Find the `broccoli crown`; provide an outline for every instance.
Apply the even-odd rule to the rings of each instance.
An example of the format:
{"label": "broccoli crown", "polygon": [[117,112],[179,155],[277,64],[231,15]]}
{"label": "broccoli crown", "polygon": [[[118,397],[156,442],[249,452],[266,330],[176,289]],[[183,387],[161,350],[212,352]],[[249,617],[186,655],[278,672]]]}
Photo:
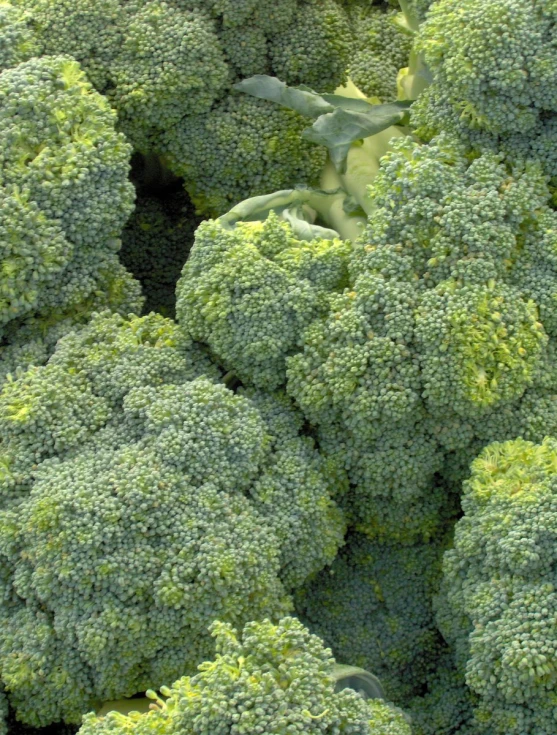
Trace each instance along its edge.
{"label": "broccoli crown", "polygon": [[162,197],[143,195],[138,196],[135,209],[122,233],[122,247],[119,254],[121,263],[140,281],[145,298],[144,313],[155,311],[167,317],[174,318],[175,308],[175,287],[193,242],[195,229],[199,224],[199,218],[195,216],[191,202],[184,191],[178,191],[171,194],[165,193]]}
{"label": "broccoli crown", "polygon": [[0,77],[0,254],[2,261],[0,276],[0,330],[11,322],[35,315],[43,316],[86,307],[86,302],[104,291],[104,298],[116,307],[119,299],[140,305],[139,288],[118,262],[119,234],[133,207],[134,189],[128,180],[130,148],[123,136],[115,131],[115,115],[104,98],[91,88],[78,64],[68,56],[36,58],[3,72]]}
{"label": "broccoli crown", "polygon": [[[122,41],[122,28],[125,16],[122,3],[118,0],[99,0],[92,3],[85,0],[19,0],[14,0],[13,4],[26,11],[34,33],[35,43],[40,55],[51,55],[66,54],[78,61],[87,74],[87,78],[99,92],[104,92],[109,82],[108,69],[114,58]],[[27,58],[37,54],[36,47],[27,54]]]}
{"label": "broccoli crown", "polygon": [[31,14],[25,10],[11,4],[5,0],[1,0],[0,5],[0,71],[15,66],[40,52],[40,48],[31,26]]}
{"label": "broccoli crown", "polygon": [[59,721],[75,722],[96,701],[129,696],[188,672],[212,650],[207,628],[215,617],[233,623],[283,614],[291,608],[289,592],[333,559],[344,536],[344,518],[331,499],[324,468],[311,439],[300,434],[303,419],[285,396],[234,393],[218,381],[219,372],[172,321],[155,314],[127,319],[106,312],[93,317],[89,325],[62,338],[49,362],[7,382],[0,397],[0,429],[3,439],[0,463],[0,551],[3,561],[0,648],[1,674],[19,718],[37,726]]}
{"label": "broccoli crown", "polygon": [[[509,164],[500,153],[472,154],[451,136],[443,135],[424,146],[405,136],[392,143],[369,190],[370,211],[368,227],[354,243],[330,241],[319,245],[320,259],[309,257],[317,242],[292,245],[287,225],[271,215],[264,224],[246,223],[227,230],[228,220],[202,224],[178,288],[178,318],[188,334],[209,346],[214,356],[245,384],[284,386],[311,425],[340,492],[342,504],[354,527],[376,539],[406,543],[429,539],[456,510],[456,491],[469,462],[486,443],[525,435],[538,442],[557,421],[553,397],[556,376],[551,361],[555,350],[557,274],[555,239],[557,216],[550,206],[550,192],[540,164],[530,161]],[[339,277],[348,262],[348,276]]]}
{"label": "broccoli crown", "polygon": [[179,323],[193,339],[206,343],[224,366],[233,370],[241,381],[271,390],[285,383],[285,358],[295,349],[302,329],[325,307],[327,292],[343,286],[347,278],[347,259],[349,244],[341,240],[323,240],[303,241],[296,238],[289,224],[272,213],[265,222],[241,223],[231,230],[218,221],[206,221],[197,229],[194,245],[177,287],[177,311]]}
{"label": "broccoli crown", "polygon": [[557,643],[553,621],[557,604],[554,586],[556,559],[557,484],[555,476],[557,442],[547,437],[540,445],[520,439],[489,445],[472,464],[472,475],[464,485],[462,504],[464,515],[456,524],[453,550],[446,551],[443,568],[444,579],[439,604],[439,623],[445,637],[455,647],[457,663],[475,697],[475,725],[479,733],[512,735],[525,732],[548,733],[553,732],[556,708],[553,692],[556,680],[555,655]]}
{"label": "broccoli crown", "polygon": [[214,32],[214,22],[200,12],[183,12],[162,0],[154,0],[146,3],[139,3],[140,7],[127,24],[119,51],[110,67],[111,81],[115,88],[107,94],[117,110],[120,123],[136,149],[148,151],[152,147],[147,133],[153,130],[167,129],[180,122],[184,115],[193,115],[207,112],[223,91],[228,81],[228,69],[224,56]]}
{"label": "broccoli crown", "polygon": [[166,130],[161,144],[162,153],[171,170],[185,179],[185,186],[198,211],[214,216],[227,211],[234,204],[259,193],[274,191],[300,183],[316,183],[326,159],[326,150],[300,138],[301,132],[307,125],[307,120],[293,111],[247,96],[237,94],[226,98],[205,114],[191,115],[185,124],[179,124]]}
{"label": "broccoli crown", "polygon": [[357,527],[369,534],[406,542],[431,535],[455,502],[444,481],[440,484],[435,475],[443,471],[446,453],[479,451],[475,439],[490,441],[515,437],[523,430],[533,431],[535,441],[544,436],[543,424],[556,426],[551,397],[555,384],[548,366],[553,349],[556,279],[554,260],[555,214],[548,206],[549,192],[540,166],[529,162],[511,168],[498,156],[489,152],[475,158],[452,139],[443,136],[424,147],[405,137],[393,143],[370,189],[371,212],[366,232],[354,245],[349,258],[350,282],[344,292],[330,294],[328,312],[314,320],[303,332],[297,352],[287,358],[287,388],[310,421],[317,426],[322,449],[330,455],[343,457],[353,491],[347,497]]}
{"label": "broccoli crown", "polygon": [[143,715],[132,712],[126,715],[111,711],[101,718],[89,713],[84,719],[79,735],[119,735],[141,733],[160,733],[166,735],[181,733],[200,734],[210,732],[248,734],[255,732],[294,735],[299,732],[332,735],[336,733],[350,733],[354,735],[410,735],[410,728],[402,715],[380,700],[366,700],[348,688],[337,693],[332,673],[334,662],[330,651],[295,618],[287,617],[274,624],[269,619],[247,623],[240,637],[230,624],[216,621],[211,629],[216,641],[216,659],[200,664],[198,675],[181,678],[171,686],[161,689],[166,701],[149,692],[156,701],[154,709]]}
{"label": "broccoli crown", "polygon": [[496,134],[513,132],[528,133],[543,113],[557,111],[557,76],[552,62],[556,17],[554,5],[546,0],[486,0],[440,0],[432,5],[426,20],[420,28],[416,47],[423,53],[434,80],[425,97],[427,106],[431,97],[456,119],[464,120],[470,127],[487,130]]}
{"label": "broccoli crown", "polygon": [[377,97],[383,102],[397,99],[397,76],[400,69],[407,66],[412,45],[412,36],[397,22],[399,14],[396,10],[390,10],[367,2],[358,4],[352,9],[349,15],[354,28],[354,44],[348,66],[348,74],[352,82],[366,95],[372,98]]}
{"label": "broccoli crown", "polygon": [[426,674],[435,668],[435,662],[441,650],[441,638],[436,628],[432,597],[437,588],[441,575],[442,547],[438,544],[406,546],[374,543],[363,534],[351,534],[330,568],[325,569],[295,593],[296,612],[312,632],[323,638],[339,662],[359,666],[373,672],[380,678],[388,698],[404,707],[413,696],[421,692]]}
{"label": "broccoli crown", "polygon": [[510,160],[527,157],[540,161],[546,173],[554,180],[557,175],[557,161],[555,153],[557,98],[557,77],[552,60],[555,37],[556,12],[554,5],[546,0],[527,2],[523,0],[458,0],[440,0],[433,4],[417,35],[416,50],[422,52],[432,76],[432,82],[412,108],[412,121],[421,136],[428,138],[445,130],[459,135],[474,149],[503,151]]}
{"label": "broccoli crown", "polygon": [[478,735],[474,723],[471,692],[466,686],[462,673],[456,669],[451,650],[447,648],[441,654],[435,662],[435,668],[428,673],[425,678],[425,692],[413,698],[407,706],[407,710],[410,714],[412,722],[412,735]]}
{"label": "broccoli crown", "polygon": [[269,47],[272,72],[288,84],[304,84],[322,90],[333,89],[346,79],[346,65],[351,53],[353,43],[351,30],[347,15],[342,11],[335,0],[305,0],[299,4],[291,24],[285,31],[271,39]]}

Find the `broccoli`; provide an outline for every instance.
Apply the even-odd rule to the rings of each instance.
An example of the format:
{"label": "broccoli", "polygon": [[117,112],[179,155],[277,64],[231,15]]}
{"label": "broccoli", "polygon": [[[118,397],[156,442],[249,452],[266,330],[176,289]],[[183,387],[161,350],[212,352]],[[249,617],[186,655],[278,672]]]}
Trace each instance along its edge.
{"label": "broccoli", "polygon": [[74,722],[97,701],[129,696],[188,673],[212,650],[207,628],[215,618],[235,624],[289,612],[292,605],[290,592],[334,558],[345,533],[344,517],[333,501],[324,465],[311,439],[301,433],[303,418],[285,396],[246,391],[233,392],[219,380],[219,371],[173,322],[155,314],[127,319],[107,312],[93,317],[89,325],[60,339],[49,362],[7,381],[0,396],[1,457],[0,462],[0,552],[2,556],[0,658],[2,678],[19,719],[39,727],[61,720]]}
{"label": "broccoli", "polygon": [[149,713],[110,711],[102,716],[86,714],[79,735],[132,735],[136,733],[158,733],[165,735],[180,733],[198,734],[211,732],[244,734],[261,733],[293,735],[300,732],[327,735],[338,733],[352,733],[356,735],[410,735],[410,729],[403,715],[380,700],[371,699],[367,701],[350,689],[335,692],[332,654],[315,635],[311,635],[295,618],[285,617],[275,624],[268,620],[246,623],[240,638],[232,625],[216,621],[210,629],[216,640],[216,658],[199,665],[199,673],[181,678],[172,685],[161,689],[163,699],[154,692],[148,692],[154,703]]}
{"label": "broccoli", "polygon": [[[228,267],[216,245],[223,240],[235,243],[263,225],[233,223],[244,212],[248,221],[259,200],[241,204],[218,222],[202,225],[178,287],[178,317],[187,334],[209,345],[215,357],[247,384],[284,386],[307,418],[342,491],[340,500],[352,526],[378,540],[410,543],[431,538],[457,510],[458,483],[467,464],[487,442],[515,437],[527,430],[536,442],[557,422],[551,398],[555,384],[549,367],[554,348],[556,276],[554,253],[557,220],[541,165],[530,161],[510,167],[500,154],[469,155],[466,147],[445,134],[424,147],[408,136],[392,140],[368,191],[368,227],[346,250],[348,271],[347,283],[323,282],[317,314],[306,307],[306,280],[293,272],[287,288],[271,286],[271,263],[253,251],[252,262],[237,261],[242,276],[226,277]],[[281,219],[293,218],[295,209],[284,209],[285,200],[310,201],[312,194],[301,191],[262,198],[261,210],[280,203]],[[282,308],[273,313],[277,293],[290,294],[296,287],[300,322]],[[230,297],[239,298],[238,280],[250,270],[246,304],[233,313]],[[262,321],[249,309],[249,324],[237,320],[256,298]],[[344,181],[359,185],[349,159]],[[272,354],[281,361],[261,372],[260,364]],[[262,232],[278,226],[276,215],[270,214]],[[270,335],[273,353],[260,351]],[[288,327],[277,328],[283,315],[288,315]],[[315,227],[306,222],[311,238]]]}
{"label": "broccoli", "polygon": [[384,101],[394,100],[398,97],[397,80],[399,69],[407,67],[413,40],[412,34],[399,23],[400,13],[393,9],[385,9],[378,5],[372,5],[367,2],[360,2],[350,9],[349,15],[354,28],[354,47],[351,54],[347,70],[351,80],[366,96]]}
{"label": "broccoli", "polygon": [[229,73],[223,52],[215,35],[214,22],[198,11],[184,12],[163,0],[138,3],[138,9],[127,22],[120,49],[110,67],[110,80],[113,87],[106,94],[118,112],[120,125],[137,150],[148,152],[157,146],[157,135],[181,123],[183,116],[207,113],[226,88]]}
{"label": "broccoli", "polygon": [[388,698],[405,708],[413,697],[421,693],[425,676],[434,669],[442,647],[442,639],[436,627],[432,598],[439,586],[443,546],[438,544],[408,546],[376,544],[360,533],[350,535],[331,567],[325,569],[296,592],[295,601],[297,614],[313,633],[320,636],[332,649],[336,659],[372,671],[379,677]]}
{"label": "broccoli", "polygon": [[445,648],[435,662],[435,668],[425,676],[425,692],[411,700],[406,708],[411,717],[413,735],[478,735],[474,722],[471,691],[466,687],[462,674],[455,667],[452,652],[449,648]]}
{"label": "broccoli", "polygon": [[307,121],[293,111],[267,106],[264,102],[239,95],[230,95],[216,105],[206,114],[190,115],[187,121],[166,129],[161,137],[160,150],[167,166],[177,175],[184,178],[185,186],[198,212],[215,216],[227,211],[234,204],[250,196],[276,190],[302,182],[316,183],[326,160],[326,151],[300,138]]}
{"label": "broccoli", "polygon": [[526,1],[518,0],[438,0],[432,6],[417,35],[416,50],[422,53],[433,81],[413,106],[413,123],[419,135],[428,138],[442,131],[448,131],[458,135],[475,149],[504,151],[511,161],[528,156],[541,162],[546,173],[553,178],[557,177],[557,159],[555,155],[557,98],[556,77],[553,64],[556,12],[552,3],[545,0]]}
{"label": "broccoli", "polygon": [[141,307],[140,288],[118,261],[119,234],[133,207],[134,189],[128,179],[130,148],[123,135],[115,131],[115,115],[104,98],[91,88],[78,64],[69,57],[37,57],[0,74],[0,232],[0,338],[28,318],[59,319],[61,313],[87,311],[89,301],[104,302],[109,308],[134,310]]}
{"label": "broccoli", "polygon": [[0,71],[17,65],[22,62],[39,53],[40,48],[32,29],[32,15],[24,9],[14,6],[5,0],[0,0]]}
{"label": "broccoli", "polygon": [[[423,513],[424,524],[418,523],[414,533],[430,536],[428,509],[435,500],[429,489],[439,487],[435,479],[445,453],[466,449],[489,426],[497,426],[499,440],[521,435],[515,415],[534,393],[553,391],[544,381],[553,330],[553,302],[556,285],[553,261],[554,213],[548,206],[549,193],[539,166],[530,163],[510,171],[498,157],[489,153],[470,161],[464,148],[444,137],[425,147],[403,137],[382,160],[380,172],[370,188],[372,210],[365,234],[355,243],[350,260],[351,282],[343,293],[330,295],[330,312],[309,325],[302,336],[302,350],[287,359],[287,389],[333,451],[344,456],[354,487],[355,522],[366,531],[399,539]],[[538,407],[555,427],[555,415],[542,400]],[[407,500],[422,501],[422,513]],[[443,510],[446,488],[436,504]],[[536,420],[529,415],[531,429]]]}
{"label": "broccoli", "polygon": [[223,366],[234,371],[241,381],[271,390],[285,383],[285,358],[294,351],[303,328],[325,308],[327,295],[330,290],[343,287],[347,279],[347,258],[349,246],[345,241],[320,239],[309,242],[297,239],[290,225],[272,213],[265,222],[239,223],[232,230],[218,220],[205,222],[196,231],[194,247],[177,286],[177,316],[182,328],[196,340],[205,342]]}
{"label": "broccoli", "polygon": [[494,734],[550,733],[554,731],[555,711],[555,651],[557,645],[554,622],[556,603],[554,585],[555,571],[556,499],[555,468],[557,464],[557,443],[549,436],[539,445],[520,439],[488,445],[472,464],[470,479],[464,483],[462,502],[464,516],[456,523],[454,548],[445,553],[442,591],[438,603],[438,621],[443,634],[454,648],[457,666],[474,696],[474,721],[476,732]]}

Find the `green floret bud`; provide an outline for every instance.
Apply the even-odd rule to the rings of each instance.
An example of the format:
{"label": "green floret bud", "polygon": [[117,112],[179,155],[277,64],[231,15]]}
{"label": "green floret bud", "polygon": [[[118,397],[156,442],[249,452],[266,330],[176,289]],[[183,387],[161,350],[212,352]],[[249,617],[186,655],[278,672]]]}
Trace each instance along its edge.
{"label": "green floret bud", "polygon": [[315,89],[332,92],[347,80],[346,70],[353,44],[352,33],[348,18],[341,5],[333,0],[308,0],[303,3],[299,3],[297,11],[288,29],[275,38],[271,40],[269,52],[273,74],[289,84],[305,84]]}
{"label": "green floret bud", "polygon": [[118,111],[120,126],[137,150],[148,151],[152,146],[151,137],[178,124],[184,116],[206,113],[223,92],[228,81],[228,69],[215,32],[214,23],[200,13],[182,12],[165,1],[154,0],[144,4],[131,18],[125,29],[125,34],[118,53],[110,67],[112,85],[116,87],[107,94]]}
{"label": "green floret bud", "polygon": [[116,256],[120,245],[118,236],[133,206],[134,190],[128,179],[130,148],[123,136],[115,131],[116,118],[107,101],[92,89],[79,65],[67,56],[36,58],[3,72],[0,79],[0,151],[3,163],[0,174],[0,328],[15,320],[73,309],[87,309],[87,300],[96,299],[98,291],[106,291],[105,302],[113,306],[130,298],[134,305],[140,303],[138,288],[134,295],[130,277],[122,269]]}
{"label": "green floret bud", "polygon": [[374,543],[360,534],[352,534],[330,568],[324,570],[295,594],[296,609],[303,622],[329,645],[338,661],[362,667],[377,674],[388,698],[403,707],[414,696],[419,694],[426,674],[434,669],[441,647],[442,640],[436,628],[432,597],[437,588],[441,573],[442,549],[439,544],[404,546]]}
{"label": "green floret bud", "polygon": [[122,27],[125,16],[124,7],[120,0],[97,0],[92,4],[87,0],[16,0],[16,4],[27,12],[31,20],[31,24],[39,51],[36,55],[47,56],[63,53],[75,59],[86,72],[88,79],[99,92],[104,92],[109,84],[110,77],[109,66],[113,61],[123,38]]}
{"label": "green floret bud", "polygon": [[473,129],[485,130],[496,134],[529,133],[542,113],[557,111],[557,77],[553,60],[555,8],[545,0],[528,3],[517,0],[441,0],[433,4],[419,32],[416,47],[422,54],[435,79],[417,105],[416,121],[419,127],[434,115],[440,130],[446,129],[442,114]]}
{"label": "green floret bud", "polygon": [[381,6],[365,3],[355,7],[349,14],[351,23],[354,27],[354,45],[348,66],[348,74],[350,79],[368,98],[379,98],[382,102],[398,99],[397,76],[400,69],[407,66],[413,39],[411,34],[398,23],[399,15],[395,10],[385,11]]}
{"label": "green floret bud", "polygon": [[228,97],[206,114],[189,116],[186,126],[179,125],[169,128],[165,133],[161,149],[172,172],[185,179],[185,186],[198,211],[210,216],[223,214],[233,205],[252,196],[279,190],[303,182],[310,185],[317,182],[326,158],[326,150],[300,139],[300,135],[307,123],[303,117],[289,110],[273,107],[262,101],[240,95]]}
{"label": "green floret bud", "polygon": [[350,689],[335,692],[331,652],[295,618],[283,618],[275,625],[269,620],[247,623],[240,636],[231,625],[216,621],[210,628],[216,640],[216,657],[201,664],[197,675],[183,677],[162,692],[168,699],[164,700],[152,691],[147,694],[155,702],[149,713],[109,711],[100,717],[90,714],[85,716],[79,735],[135,735],[141,733],[172,735],[182,732],[217,732],[245,734],[261,731],[273,735],[300,732],[327,735],[343,732],[359,735],[410,735],[410,729],[403,715],[379,700],[366,700]]}
{"label": "green floret bud", "polygon": [[300,333],[306,324],[326,307],[326,297],[329,291],[342,286],[347,276],[346,268],[349,243],[339,239],[303,241],[296,238],[289,224],[272,213],[264,222],[240,223],[230,230],[221,221],[203,223],[197,230],[195,242],[177,287],[177,313],[180,324],[193,339],[206,343],[224,367],[233,370],[240,380],[272,390],[285,382],[285,359],[295,349]]}
{"label": "green floret bud", "polygon": [[499,285],[494,280],[481,285],[469,285],[451,281],[442,283],[423,297],[416,316],[416,342],[422,354],[422,377],[426,401],[438,411],[445,405],[464,415],[498,403],[519,398],[532,381],[541,355],[547,343],[547,337],[538,318],[537,308],[533,302],[524,300],[518,290]]}
{"label": "green floret bud", "polygon": [[0,3],[0,71],[18,65],[39,53],[39,46],[32,27],[32,16],[27,10],[3,0]]}

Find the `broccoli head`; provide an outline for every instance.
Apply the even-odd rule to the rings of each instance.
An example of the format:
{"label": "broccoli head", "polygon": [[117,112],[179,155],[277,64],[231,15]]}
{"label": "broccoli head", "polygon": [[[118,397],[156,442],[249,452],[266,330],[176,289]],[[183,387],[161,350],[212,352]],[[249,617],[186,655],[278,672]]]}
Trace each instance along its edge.
{"label": "broccoli head", "polygon": [[350,9],[349,16],[354,29],[354,44],[348,65],[349,78],[366,96],[386,101],[398,99],[397,78],[399,70],[408,64],[413,39],[411,34],[398,23],[400,13],[393,9],[386,9],[382,6],[364,2],[358,2]]}
{"label": "broccoli head", "polygon": [[557,444],[553,438],[547,438],[539,445],[521,439],[489,445],[473,463],[471,477],[464,485],[462,504],[464,515],[456,524],[453,548],[444,554],[442,593],[439,600],[438,622],[444,635],[454,648],[457,665],[473,695],[476,733],[511,735],[528,732],[551,733],[554,728],[556,705],[554,692],[557,676],[555,664],[557,641],[554,624],[557,602],[554,586],[556,558],[557,483],[555,473],[557,465]]}
{"label": "broccoli head", "polygon": [[185,187],[198,211],[213,216],[220,215],[238,202],[256,194],[266,193],[301,183],[316,183],[326,159],[326,150],[300,138],[302,131],[307,125],[306,119],[291,110],[272,106],[262,101],[244,95],[234,94],[227,97],[205,114],[190,115],[187,120],[166,129],[161,141],[160,149],[166,163],[173,172],[185,179]]}
{"label": "broccoli head", "polygon": [[335,692],[331,652],[295,618],[287,617],[274,624],[269,619],[245,624],[241,637],[230,624],[215,622],[211,629],[216,641],[216,658],[199,665],[199,673],[181,678],[172,685],[161,689],[163,699],[152,692],[148,693],[155,702],[150,712],[143,714],[132,711],[127,714],[112,711],[103,716],[86,715],[79,733],[83,735],[133,735],[141,733],[157,733],[161,735],[175,735],[186,732],[198,735],[209,732],[244,735],[259,732],[271,735],[303,733],[326,735],[349,733],[356,735],[410,735],[410,727],[402,714],[380,700],[372,699],[366,700],[350,689]]}
{"label": "broccoli head", "polygon": [[407,546],[374,543],[363,534],[351,534],[333,563],[295,593],[296,611],[313,633],[323,638],[339,662],[359,666],[373,672],[380,678],[388,698],[403,708],[415,696],[421,693],[426,675],[435,669],[437,659],[442,649],[442,640],[437,630],[432,599],[440,582],[443,546],[438,543]]}
{"label": "broccoli head", "polygon": [[442,131],[449,131],[465,139],[470,146],[478,150],[504,151],[510,160],[528,157],[538,160],[552,179],[557,178],[557,158],[555,154],[555,143],[557,136],[557,76],[553,62],[557,15],[554,4],[546,0],[527,2],[523,0],[439,0],[433,4],[417,35],[415,48],[423,57],[431,74],[431,83],[413,106],[413,123],[421,136],[428,138]]}
{"label": "broccoli head", "polygon": [[[319,432],[322,449],[344,457],[353,490],[355,520],[367,532],[395,534],[392,538],[403,542],[413,523],[392,522],[398,517],[417,520],[412,533],[430,537],[436,512],[451,506],[450,489],[437,479],[447,453],[479,451],[474,439],[491,441],[517,437],[526,425],[539,441],[557,418],[550,399],[555,385],[549,366],[553,349],[557,273],[554,260],[555,213],[549,206],[550,193],[539,165],[530,162],[510,168],[500,156],[490,153],[474,157],[452,139],[441,137],[424,147],[405,137],[392,144],[370,189],[371,212],[366,233],[355,242],[349,259],[350,281],[343,293],[330,293],[329,311],[306,326],[298,352],[287,358],[287,390]],[[387,509],[376,503],[382,496],[388,503]]]}
{"label": "broccoli head", "polygon": [[4,0],[0,0],[0,71],[15,66],[31,57],[40,53],[40,47],[32,28],[32,16],[28,11]]}
{"label": "broccoli head", "polygon": [[310,438],[301,434],[303,419],[285,396],[232,391],[219,381],[219,373],[204,354],[170,321],[158,315],[127,319],[106,313],[94,316],[89,325],[62,338],[49,362],[6,382],[0,398],[1,457],[0,462],[0,552],[2,556],[0,668],[12,704],[21,720],[39,727],[60,720],[74,722],[97,701],[129,696],[188,672],[212,650],[207,628],[215,617],[234,624],[289,612],[291,591],[334,558],[344,535],[344,517],[332,500],[324,466]]}
{"label": "broccoli head", "polygon": [[173,171],[183,178],[200,211],[211,216],[226,211],[231,204],[251,196],[303,182],[316,184],[324,157],[324,152],[301,138],[302,118],[288,110],[265,111],[255,100],[238,99],[231,86],[246,75],[273,73],[290,82],[308,84],[329,92],[346,81],[346,67],[353,44],[353,32],[346,10],[338,0],[268,0],[264,2],[219,0],[106,0],[92,4],[87,0],[14,0],[15,9],[5,10],[0,18],[0,37],[7,41],[6,67],[35,55],[70,55],[80,63],[94,87],[107,98],[118,114],[118,125],[138,152],[164,155]]}
{"label": "broccoli head", "polygon": [[117,256],[120,232],[133,207],[134,189],[128,179],[130,148],[122,134],[115,131],[116,117],[105,99],[94,91],[77,63],[68,56],[36,58],[4,71],[0,78],[0,213],[0,330],[6,330],[10,324],[36,315],[43,318],[71,310],[78,311],[102,292],[110,307],[138,308],[141,304],[139,286],[121,266]]}
{"label": "broccoli head", "polygon": [[178,320],[182,327],[193,339],[206,343],[224,366],[234,371],[240,380],[271,390],[285,383],[285,358],[295,350],[302,329],[325,308],[328,292],[343,285],[347,278],[347,259],[349,244],[339,239],[305,241],[297,238],[289,224],[272,213],[266,221],[240,223],[231,229],[218,220],[205,222],[197,229],[194,245],[177,287],[177,308]]}

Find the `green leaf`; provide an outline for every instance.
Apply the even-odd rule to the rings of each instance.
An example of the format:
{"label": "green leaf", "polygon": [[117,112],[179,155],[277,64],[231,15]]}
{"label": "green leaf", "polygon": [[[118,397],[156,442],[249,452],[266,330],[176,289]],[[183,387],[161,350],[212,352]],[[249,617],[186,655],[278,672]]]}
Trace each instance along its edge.
{"label": "green leaf", "polygon": [[376,134],[393,125],[405,123],[411,102],[405,101],[376,105],[370,105],[369,111],[365,113],[338,108],[333,112],[321,115],[310,128],[303,131],[302,136],[309,141],[328,148],[332,162],[340,173],[344,173],[346,166],[346,159],[351,145],[356,141]]}
{"label": "green leaf", "polygon": [[306,117],[316,118],[326,112],[332,112],[335,108],[320,95],[307,87],[289,87],[283,82],[276,78],[266,75],[255,75],[234,85],[234,89],[257,98],[268,100],[293,110]]}

